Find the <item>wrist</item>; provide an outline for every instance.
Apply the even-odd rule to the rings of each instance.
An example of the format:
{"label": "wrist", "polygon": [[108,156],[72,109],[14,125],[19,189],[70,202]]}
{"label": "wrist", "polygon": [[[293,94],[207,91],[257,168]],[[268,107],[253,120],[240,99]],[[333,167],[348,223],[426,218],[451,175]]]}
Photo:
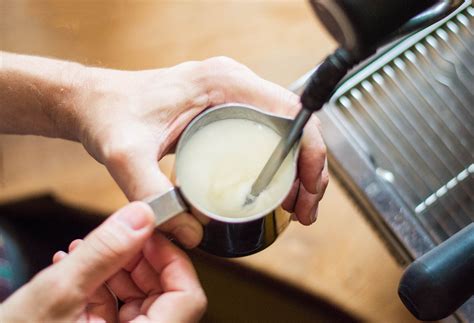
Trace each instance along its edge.
{"label": "wrist", "polygon": [[102,68],[90,67],[76,63],[67,63],[71,64],[65,69],[60,82],[61,87],[56,89],[57,96],[53,100],[53,104],[45,105],[50,107],[47,112],[55,128],[55,137],[76,141],[83,143],[88,140],[88,134],[90,129],[94,127],[101,106],[107,105],[107,101],[113,96],[113,92],[110,88],[110,84],[114,79],[114,75],[109,75],[115,71]]}
{"label": "wrist", "polygon": [[52,126],[52,132],[50,136],[53,137],[76,141],[80,141],[81,126],[81,122],[84,106],[83,102],[87,92],[93,83],[93,79],[88,67],[77,63],[68,63],[61,72],[57,83],[51,84],[51,88],[47,92],[53,94],[46,97],[45,102],[43,102],[43,111],[50,121]]}
{"label": "wrist", "polygon": [[115,70],[84,66],[80,73],[81,77],[77,81],[72,83],[69,99],[70,103],[68,109],[74,117],[74,126],[72,130],[73,140],[81,142],[89,153],[102,163],[101,152],[96,150],[101,146],[102,132],[107,128],[107,124],[113,117],[110,108],[121,101],[123,94],[119,89],[117,91],[115,82],[120,72]]}

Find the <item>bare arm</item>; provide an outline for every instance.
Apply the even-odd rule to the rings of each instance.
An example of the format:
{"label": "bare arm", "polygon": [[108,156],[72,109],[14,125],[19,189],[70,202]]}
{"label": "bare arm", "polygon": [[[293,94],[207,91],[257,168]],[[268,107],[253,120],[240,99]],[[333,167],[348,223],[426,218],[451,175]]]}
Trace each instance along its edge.
{"label": "bare arm", "polygon": [[77,63],[62,61],[39,57],[13,54],[0,51],[0,133],[17,134],[29,134],[63,138],[78,141],[75,121],[76,117],[74,110],[75,102],[79,97],[79,87],[84,87],[86,83],[85,67]]}
{"label": "bare arm", "polygon": [[[228,102],[248,103],[274,113],[284,115],[295,115],[298,110],[299,98],[291,92],[261,78],[246,67],[231,59],[220,57],[199,61],[187,62],[167,68],[139,71],[125,71],[88,67],[75,63],[30,56],[1,53],[0,88],[0,133],[33,134],[79,141],[95,159],[105,165],[112,176],[130,200],[139,200],[168,191],[172,185],[169,180],[160,170],[157,162],[170,150],[187,124],[198,114],[210,106]],[[328,182],[328,176],[325,147],[318,127],[317,120],[314,116],[305,128],[298,168],[298,178],[291,193],[283,204],[284,209],[294,214],[302,224],[309,225],[316,220],[317,209]],[[163,225],[161,229],[173,234],[187,247],[197,246],[202,237],[202,225],[190,214],[184,213]]]}

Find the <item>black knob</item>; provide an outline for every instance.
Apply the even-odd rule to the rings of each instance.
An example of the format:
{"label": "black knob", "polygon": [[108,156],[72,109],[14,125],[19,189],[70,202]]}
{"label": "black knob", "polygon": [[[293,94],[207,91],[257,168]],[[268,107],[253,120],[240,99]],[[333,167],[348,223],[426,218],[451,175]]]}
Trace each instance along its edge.
{"label": "black knob", "polygon": [[474,294],[474,223],[472,223],[453,236],[412,263],[406,270],[401,279],[398,292],[402,301],[415,317],[424,321],[440,320],[450,315]]}

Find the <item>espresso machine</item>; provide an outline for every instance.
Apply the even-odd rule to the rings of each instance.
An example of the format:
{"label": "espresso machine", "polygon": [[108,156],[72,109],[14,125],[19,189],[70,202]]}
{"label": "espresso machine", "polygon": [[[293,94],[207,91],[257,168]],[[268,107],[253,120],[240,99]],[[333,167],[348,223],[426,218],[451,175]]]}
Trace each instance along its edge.
{"label": "espresso machine", "polygon": [[303,107],[295,120],[288,141],[297,140],[304,125],[312,113],[316,112],[322,123],[332,171],[358,204],[398,261],[407,267],[399,285],[399,296],[408,309],[420,320],[438,320],[474,322],[474,196],[474,9],[471,1],[401,0],[309,0],[314,12],[339,45],[337,50],[291,86],[292,90],[300,94]]}

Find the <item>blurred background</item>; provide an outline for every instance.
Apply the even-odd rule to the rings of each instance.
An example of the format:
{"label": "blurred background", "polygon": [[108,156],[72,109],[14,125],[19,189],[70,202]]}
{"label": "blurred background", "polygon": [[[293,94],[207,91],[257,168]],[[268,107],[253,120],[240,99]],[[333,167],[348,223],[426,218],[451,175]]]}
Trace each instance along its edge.
{"label": "blurred background", "polygon": [[[189,60],[199,60],[218,55],[230,56],[248,66],[261,76],[279,84],[286,86],[313,67],[336,46],[319,24],[305,0],[250,0],[232,1],[224,0],[152,1],[86,0],[80,1],[0,0],[0,50],[78,61],[84,64],[121,69],[146,69],[170,66]],[[193,251],[192,255],[209,298],[209,309],[203,322],[235,321],[260,322],[370,321],[375,322],[409,322],[414,320],[400,302],[396,291],[402,270],[337,181],[333,176],[320,208],[318,222],[309,228],[293,222],[285,233],[268,249],[255,255],[234,260],[216,259]],[[35,214],[39,216],[63,213],[73,217],[79,213],[99,219],[126,203],[126,199],[103,167],[90,157],[79,144],[58,140],[27,136],[4,136],[0,137],[0,205],[11,214]],[[172,164],[172,156],[161,161],[168,170]]]}

